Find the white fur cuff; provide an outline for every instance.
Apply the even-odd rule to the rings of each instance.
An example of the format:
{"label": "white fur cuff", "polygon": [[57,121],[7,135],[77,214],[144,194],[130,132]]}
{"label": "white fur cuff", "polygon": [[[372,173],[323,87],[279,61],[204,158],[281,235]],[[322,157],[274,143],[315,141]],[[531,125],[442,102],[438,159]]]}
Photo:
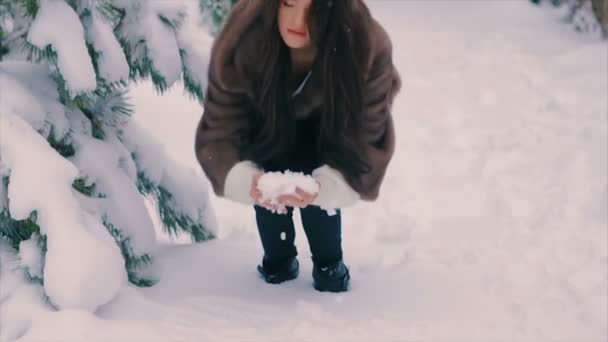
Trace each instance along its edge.
{"label": "white fur cuff", "polygon": [[245,204],[252,205],[256,203],[250,194],[253,176],[257,173],[262,172],[255,163],[248,161],[241,161],[233,166],[228,173],[225,180],[224,197],[231,200]]}
{"label": "white fur cuff", "polygon": [[359,194],[350,187],[340,172],[332,168],[327,165],[323,165],[313,171],[312,176],[319,182],[320,186],[319,192],[313,204],[317,205],[324,209],[334,209],[343,208],[355,204],[360,198]]}

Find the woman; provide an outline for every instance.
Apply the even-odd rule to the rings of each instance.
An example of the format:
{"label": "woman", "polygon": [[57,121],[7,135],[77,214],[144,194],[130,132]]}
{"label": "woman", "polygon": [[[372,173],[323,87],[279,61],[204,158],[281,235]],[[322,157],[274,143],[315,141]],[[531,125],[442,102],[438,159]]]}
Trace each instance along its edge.
{"label": "woman", "polygon": [[[197,127],[195,147],[197,158],[217,195],[254,206],[257,225],[265,255],[258,270],[267,283],[277,283],[296,278],[299,270],[292,213],[295,207],[299,208],[312,255],[314,287],[320,291],[347,291],[350,277],[348,267],[344,264],[341,243],[341,208],[352,205],[359,200],[372,201],[378,197],[381,184],[394,151],[395,135],[390,111],[395,94],[400,90],[401,81],[392,61],[392,47],[388,35],[372,17],[363,0],[239,0],[232,10],[213,47],[209,69],[209,81],[204,104],[205,111]],[[261,203],[256,181],[265,172],[286,170],[305,172],[315,178],[321,188],[317,194],[310,194],[298,189],[294,194],[282,196],[279,203],[289,208],[287,215],[274,214],[270,203]],[[336,208],[336,215],[330,215],[322,208]]]}

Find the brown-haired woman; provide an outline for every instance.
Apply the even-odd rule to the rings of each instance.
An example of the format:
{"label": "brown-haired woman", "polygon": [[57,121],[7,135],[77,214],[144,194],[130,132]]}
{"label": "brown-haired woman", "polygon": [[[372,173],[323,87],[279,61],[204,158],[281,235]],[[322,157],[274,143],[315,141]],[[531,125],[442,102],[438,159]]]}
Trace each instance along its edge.
{"label": "brown-haired woman", "polygon": [[[341,208],[353,205],[359,200],[376,201],[387,168],[394,152],[395,136],[391,113],[392,102],[402,83],[392,61],[392,45],[385,31],[371,15],[363,0],[240,0],[232,9],[222,30],[214,43],[209,68],[209,81],[204,104],[204,113],[197,128],[195,143],[196,156],[217,195],[254,206],[257,225],[265,255],[258,270],[268,283],[280,283],[297,277],[299,268],[292,215],[294,206],[300,208],[302,222],[312,253],[314,286],[318,291],[347,291],[350,277],[348,269],[344,263],[341,242]],[[256,181],[265,172],[286,170],[303,172],[314,177],[320,186],[318,194],[310,194],[299,189],[293,194],[280,197],[280,203],[288,208],[287,215],[278,214],[269,203],[261,203]],[[321,208],[337,208],[334,216]]]}

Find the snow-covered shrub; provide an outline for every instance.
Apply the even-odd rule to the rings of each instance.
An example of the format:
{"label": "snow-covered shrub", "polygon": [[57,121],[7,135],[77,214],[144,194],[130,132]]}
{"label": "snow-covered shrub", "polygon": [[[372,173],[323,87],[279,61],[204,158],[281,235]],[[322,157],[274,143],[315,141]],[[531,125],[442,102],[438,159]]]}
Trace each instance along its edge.
{"label": "snow-covered shrub", "polygon": [[608,0],[530,0],[534,3],[538,4],[545,3],[549,3],[554,6],[560,8],[563,14],[563,19],[579,32],[600,36],[608,37]]}
{"label": "snow-covered shrub", "polygon": [[210,28],[210,31],[213,35],[217,34],[222,27],[224,20],[231,8],[238,0],[199,0],[199,8],[202,15],[203,22]]}
{"label": "snow-covered shrub", "polygon": [[[111,300],[127,280],[138,285],[152,285],[156,280],[151,257],[156,246],[154,224],[145,204],[145,196],[154,200],[164,226],[170,234],[187,233],[195,242],[213,238],[216,224],[213,211],[208,202],[208,188],[201,176],[176,164],[163,153],[162,147],[131,121],[132,110],[127,95],[129,82],[150,79],[160,93],[182,80],[187,93],[202,101],[212,38],[199,25],[188,18],[186,8],[188,0],[157,1],[143,0],[0,0],[0,237],[19,254],[22,271],[30,283],[40,285],[54,307],[93,310]],[[180,115],[169,110],[166,115]]]}

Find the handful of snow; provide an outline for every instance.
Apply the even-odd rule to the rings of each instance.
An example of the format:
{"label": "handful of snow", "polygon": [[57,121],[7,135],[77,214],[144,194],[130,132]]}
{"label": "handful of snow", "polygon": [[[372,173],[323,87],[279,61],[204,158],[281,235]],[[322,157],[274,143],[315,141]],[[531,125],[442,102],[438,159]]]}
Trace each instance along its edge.
{"label": "handful of snow", "polygon": [[282,205],[280,205],[278,198],[283,195],[296,195],[296,188],[300,188],[302,190],[311,194],[316,195],[319,191],[319,185],[313,177],[299,172],[286,171],[284,172],[268,172],[264,174],[259,178],[257,186],[261,193],[261,202],[269,201],[273,205],[278,205],[279,208],[278,213],[286,213],[286,208]]}

